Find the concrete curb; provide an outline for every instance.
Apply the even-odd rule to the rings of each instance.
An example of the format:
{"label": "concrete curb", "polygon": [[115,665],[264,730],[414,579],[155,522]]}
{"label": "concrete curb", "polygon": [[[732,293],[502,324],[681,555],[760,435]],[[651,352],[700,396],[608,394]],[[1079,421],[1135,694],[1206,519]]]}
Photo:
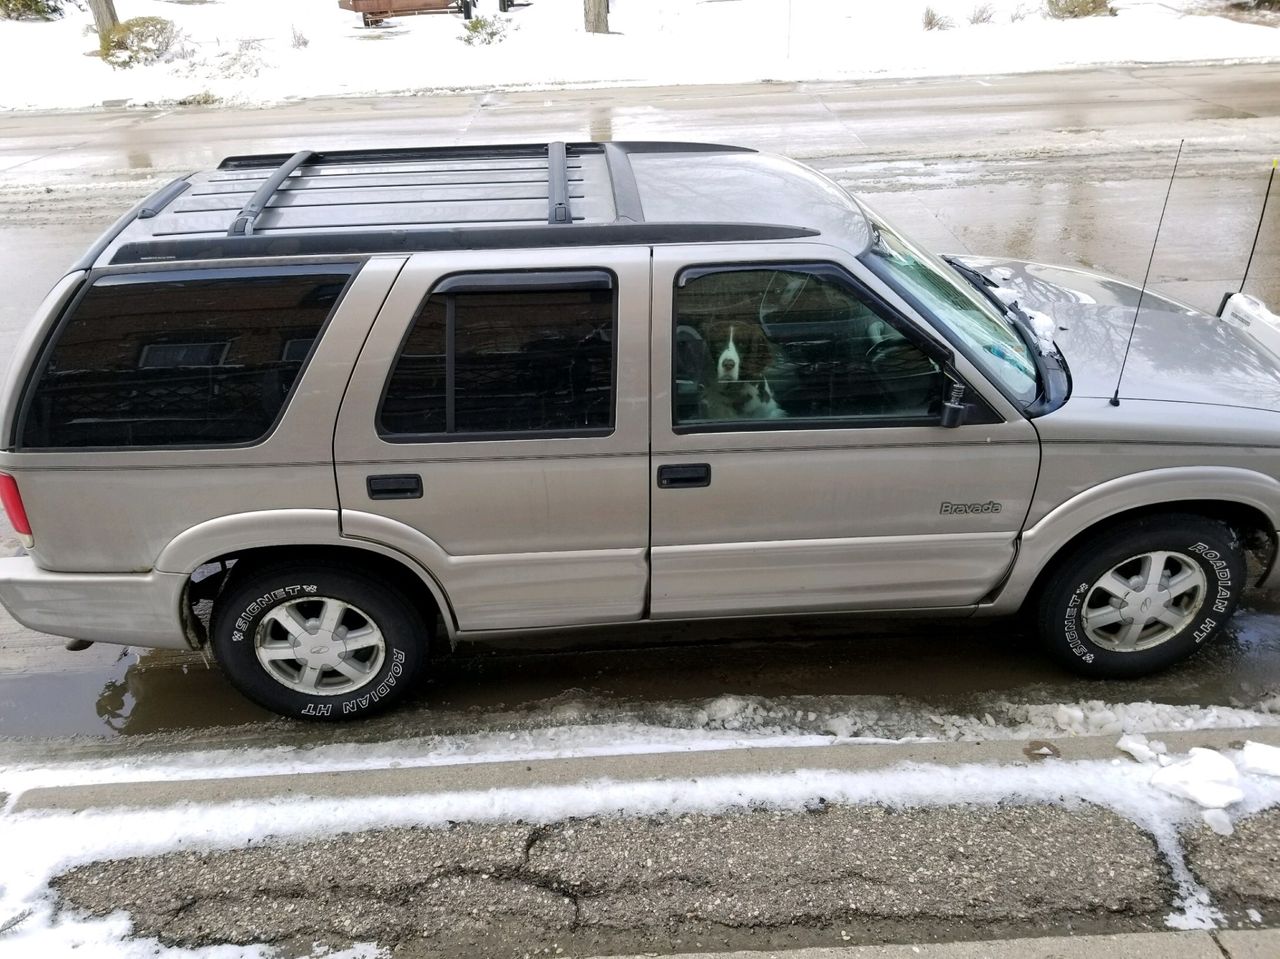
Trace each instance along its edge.
{"label": "concrete curb", "polygon": [[[18,798],[11,811],[79,811],[94,808],[150,808],[193,802],[212,803],[261,800],[281,796],[334,798],[407,795],[566,785],[602,779],[626,782],[785,772],[803,768],[857,772],[908,763],[957,765],[972,764],[1024,764],[1046,760],[1035,751],[1048,745],[1061,760],[1130,759],[1115,748],[1116,735],[1101,737],[1063,737],[1047,743],[1039,740],[960,743],[849,744],[814,747],[770,747],[692,752],[669,752],[584,758],[470,763],[404,768],[382,768],[326,773],[297,773],[265,776],[93,784],[28,790]],[[1226,749],[1247,739],[1280,746],[1280,727],[1152,734],[1177,753],[1195,746]]]}
{"label": "concrete curb", "polygon": [[[715,959],[1275,959],[1280,956],[1280,930],[1250,931],[1136,933],[1132,934],[1033,938],[915,945],[903,944],[838,948],[818,948],[762,952],[738,952],[713,954]],[[707,952],[695,955],[667,956],[663,959],[709,959]],[[643,959],[639,955],[609,959]]]}

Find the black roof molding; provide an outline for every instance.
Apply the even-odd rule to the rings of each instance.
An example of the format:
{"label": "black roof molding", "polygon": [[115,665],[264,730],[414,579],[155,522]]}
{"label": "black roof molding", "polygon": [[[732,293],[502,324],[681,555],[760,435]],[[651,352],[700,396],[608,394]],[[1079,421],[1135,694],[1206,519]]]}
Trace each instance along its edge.
{"label": "black roof molding", "polygon": [[230,237],[252,236],[255,220],[264,210],[280,186],[296,171],[311,160],[316,155],[311,151],[299,151],[279,166],[243,207],[232,223],[226,234]]}
{"label": "black roof molding", "polygon": [[[310,167],[338,164],[400,162],[455,159],[466,160],[527,158],[543,158],[547,156],[548,143],[532,143],[528,144],[357,149],[313,152],[306,165]],[[617,141],[613,142],[574,142],[565,144],[567,150],[577,153],[600,153],[611,147],[625,154],[656,153],[755,153],[754,149],[728,145],[666,141]],[[250,170],[278,167],[291,159],[291,154],[264,154],[226,157],[218,166],[219,170]]]}
{"label": "black roof molding", "polygon": [[113,256],[112,265],[186,261],[254,259],[258,258],[355,255],[498,249],[520,249],[644,244],[648,245],[785,240],[820,236],[820,231],[797,226],[743,223],[676,223],[616,223],[504,228],[459,228],[424,230],[313,233],[299,232],[291,235],[280,232],[245,237],[213,237],[158,240],[122,244]]}
{"label": "black roof molding", "polygon": [[121,217],[99,237],[71,268],[72,271],[87,270],[92,269],[96,262],[106,249],[138,218],[153,218],[169,203],[192,185],[186,177],[178,177],[138,203]]}

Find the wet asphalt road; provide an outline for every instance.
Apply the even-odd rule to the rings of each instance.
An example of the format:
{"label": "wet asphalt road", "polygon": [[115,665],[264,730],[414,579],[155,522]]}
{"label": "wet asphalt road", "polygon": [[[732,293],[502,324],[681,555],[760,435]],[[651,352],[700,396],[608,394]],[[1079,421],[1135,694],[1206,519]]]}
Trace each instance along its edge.
{"label": "wet asphalt road", "polygon": [[[136,933],[183,947],[272,942],[288,956],[313,956],[313,942],[338,949],[354,941],[375,941],[398,956],[426,957],[630,954],[642,945],[647,954],[724,949],[775,949],[895,940],[930,941],[1071,932],[1159,930],[1172,905],[1172,882],[1151,838],[1134,824],[1098,807],[925,808],[817,807],[812,812],[736,811],[731,814],[577,820],[548,826],[464,824],[445,830],[390,830],[331,837],[315,842],[91,863],[62,876],[53,884],[66,904],[98,916],[127,908]],[[1249,889],[1248,902],[1269,907],[1275,889]],[[1230,844],[1214,848],[1216,864],[1239,860]]]}
{"label": "wet asphalt road", "polygon": [[[1272,157],[1280,154],[1280,66],[1247,65],[1107,70],[1026,76],[845,84],[778,84],[717,88],[497,93],[380,100],[311,101],[267,110],[142,110],[0,116],[0,360],[31,311],[67,264],[127,206],[174,175],[212,164],[226,154],[358,146],[566,139],[689,139],[739,143],[793,155],[823,169],[934,248],[1054,260],[1141,279],[1178,140],[1187,142],[1152,271],[1153,287],[1213,310],[1225,289],[1238,287]],[[1044,702],[1094,699],[1252,705],[1280,690],[1280,601],[1255,594],[1225,640],[1197,660],[1141,683],[1080,684],[1038,657],[1015,625],[916,621],[884,624],[822,619],[601,631],[564,638],[570,649],[468,648],[438,664],[435,681],[407,708],[379,726],[387,735],[484,725],[486,714],[559,698],[625,703],[722,695],[905,696],[931,707],[975,711],[992,696]],[[200,657],[99,647],[75,655],[0,616],[0,736],[159,734],[199,737],[205,729],[235,725],[243,738],[276,736],[281,726],[239,698]],[[1266,220],[1248,290],[1280,304],[1280,201]],[[0,528],[0,553],[17,547]]]}

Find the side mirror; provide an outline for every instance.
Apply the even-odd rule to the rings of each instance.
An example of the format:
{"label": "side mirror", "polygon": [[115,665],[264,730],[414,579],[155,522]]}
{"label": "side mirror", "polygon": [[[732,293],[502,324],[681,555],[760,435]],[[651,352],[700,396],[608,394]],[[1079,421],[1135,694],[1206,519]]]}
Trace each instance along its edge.
{"label": "side mirror", "polygon": [[951,379],[949,394],[942,404],[940,425],[945,428],[957,428],[963,424],[966,416],[966,406],[964,402],[965,388],[963,384]]}

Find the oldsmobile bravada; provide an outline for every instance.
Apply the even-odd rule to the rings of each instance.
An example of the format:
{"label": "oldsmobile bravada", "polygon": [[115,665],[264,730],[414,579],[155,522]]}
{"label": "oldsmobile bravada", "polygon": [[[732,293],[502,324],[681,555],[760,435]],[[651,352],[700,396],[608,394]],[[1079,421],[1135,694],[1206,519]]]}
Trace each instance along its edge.
{"label": "oldsmobile bravada", "polygon": [[284,715],[333,720],[366,715],[399,699],[424,672],[428,643],[596,624],[837,611],[1031,614],[1046,648],[1074,670],[1098,677],[1135,676],[1183,659],[1223,630],[1249,576],[1271,584],[1280,501],[1280,360],[1234,326],[1148,292],[1115,404],[1111,403],[1140,291],[1079,269],[929,253],[825,177],[795,162],[734,147],[667,143],[554,143],[534,146],[368,150],[237,157],[168,185],[116,223],[51,291],[20,343],[0,401],[0,493],[26,554],[0,561],[0,600],[22,624],[61,637],[145,647],[208,648],[247,697]]}

